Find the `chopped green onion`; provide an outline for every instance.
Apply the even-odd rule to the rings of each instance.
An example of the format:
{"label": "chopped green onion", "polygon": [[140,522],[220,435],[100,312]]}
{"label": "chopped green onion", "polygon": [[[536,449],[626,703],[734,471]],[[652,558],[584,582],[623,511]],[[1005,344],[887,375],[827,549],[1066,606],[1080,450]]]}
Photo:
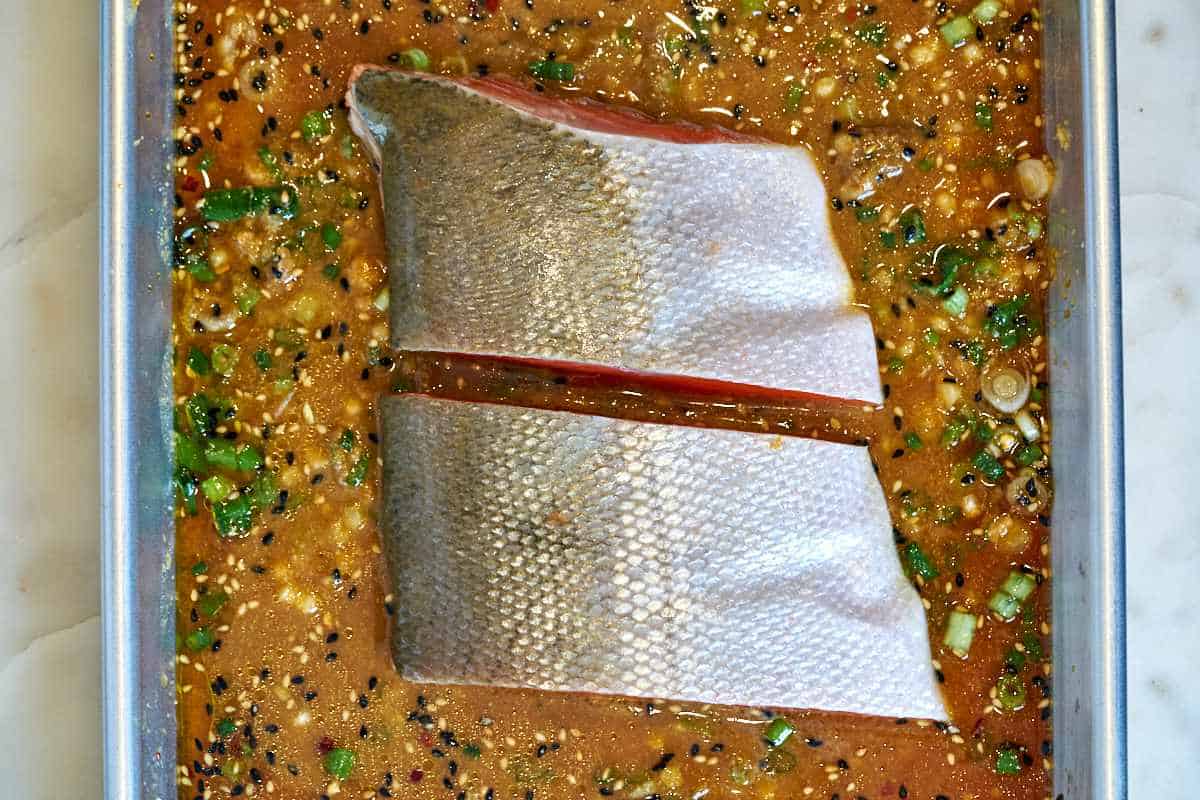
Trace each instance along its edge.
{"label": "chopped green onion", "polygon": [[1024,311],[1025,307],[1029,300],[1029,295],[1019,295],[997,304],[989,309],[988,317],[983,326],[994,339],[998,340],[1002,348],[1008,350],[1034,334],[1038,329],[1038,323],[1027,316]]}
{"label": "chopped green onion", "polygon": [[951,48],[957,48],[963,45],[975,35],[975,24],[969,17],[955,17],[938,28],[946,42]]}
{"label": "chopped green onion", "polygon": [[1025,705],[1026,697],[1025,684],[1018,675],[1002,675],[996,685],[997,698],[1002,708],[1008,711],[1017,711]]}
{"label": "chopped green onion", "polygon": [[199,493],[199,483],[190,471],[181,468],[176,470],[173,476],[173,481],[185,511],[190,517],[198,513],[197,497]]}
{"label": "chopped green onion", "polygon": [[203,493],[210,502],[216,502],[224,499],[230,495],[236,488],[231,480],[221,475],[213,475],[201,482],[200,486]]}
{"label": "chopped green onion", "polygon": [[1022,602],[1029,598],[1037,588],[1037,581],[1033,576],[1023,572],[1012,571],[1001,586],[1001,590],[1011,595]]}
{"label": "chopped green onion", "polygon": [[240,357],[240,349],[232,345],[222,343],[214,346],[212,352],[212,367],[219,374],[227,377],[231,375]]}
{"label": "chopped green onion", "polygon": [[278,496],[274,476],[268,472],[263,472],[255,479],[247,489],[243,491],[243,496],[249,497],[252,506],[256,509],[266,508],[275,502]]}
{"label": "chopped green onion", "polygon": [[793,83],[789,85],[785,94],[784,105],[786,110],[794,112],[800,109],[807,92],[806,88],[800,84]]}
{"label": "chopped green onion", "polygon": [[911,431],[905,434],[904,439],[906,447],[910,450],[919,450],[923,447],[923,443],[919,435]]}
{"label": "chopped green onion", "polygon": [[974,637],[978,618],[972,614],[955,610],[949,613],[946,630],[943,639],[943,644],[950,648],[957,653],[964,656],[968,653]]}
{"label": "chopped green onion", "polygon": [[898,374],[903,372],[905,363],[902,357],[894,356],[889,360],[888,369],[890,373]]}
{"label": "chopped green onion", "polygon": [[242,494],[235,498],[216,503],[213,507],[213,514],[218,533],[223,538],[247,533],[252,526],[253,516],[253,507],[251,499],[248,495]]}
{"label": "chopped green onion", "polygon": [[996,751],[995,772],[1001,775],[1015,775],[1020,773],[1022,768],[1020,753],[1017,749],[1011,746],[1003,746]]}
{"label": "chopped green onion", "polygon": [[1005,666],[1009,669],[1015,672],[1020,672],[1024,667],[1026,663],[1026,654],[1014,647],[1009,649],[1005,656]]}
{"label": "chopped green onion", "polygon": [[209,283],[216,280],[216,274],[212,269],[207,259],[189,259],[186,264],[186,271],[195,279],[203,283]]}
{"label": "chopped green onion", "polygon": [[771,720],[764,730],[763,737],[771,747],[780,747],[794,733],[795,729],[793,725],[785,718],[777,716]]}
{"label": "chopped green onion", "polygon": [[981,450],[972,458],[972,463],[983,475],[988,480],[994,483],[1000,480],[1005,475],[1005,468],[998,461],[995,457],[985,450]]}
{"label": "chopped green onion", "polygon": [[882,231],[880,234],[880,242],[883,248],[890,250],[894,250],[897,245],[897,236],[895,232],[887,231]]}
{"label": "chopped green onion", "polygon": [[254,352],[253,359],[258,368],[266,373],[273,365],[273,360],[269,352],[263,349],[259,349]]}
{"label": "chopped green onion", "polygon": [[915,542],[909,542],[904,551],[905,560],[909,570],[927,580],[931,580],[940,574],[938,570],[934,564]]}
{"label": "chopped green onion", "polygon": [[225,738],[232,735],[237,730],[237,726],[231,718],[226,717],[220,720],[216,726],[216,733],[221,738]]}
{"label": "chopped green onion", "polygon": [[752,16],[762,13],[766,10],[766,4],[765,0],[741,0],[740,4],[742,15]]}
{"label": "chopped green onion", "polygon": [[567,82],[574,80],[574,66],[568,62],[540,60],[529,62],[528,68],[531,75],[540,80],[549,80]]}
{"label": "chopped green onion", "polygon": [[899,218],[899,224],[905,245],[910,246],[926,242],[926,231],[922,211],[918,208],[912,207],[902,213]]}
{"label": "chopped green onion", "polygon": [[208,439],[204,444],[204,455],[208,462],[214,466],[230,470],[237,469],[236,447],[233,442],[222,438]]}
{"label": "chopped green onion", "polygon": [[222,591],[218,590],[216,591],[210,591],[201,596],[197,604],[202,612],[209,617],[215,616],[226,603],[229,599],[229,595]]}
{"label": "chopped green onion", "polygon": [[861,222],[869,221],[877,219],[880,214],[880,207],[876,206],[861,206],[855,210],[856,219]]}
{"label": "chopped green onion", "polygon": [[945,311],[953,316],[958,317],[964,316],[969,302],[969,293],[961,286],[956,287],[951,295],[943,300],[942,306]]}
{"label": "chopped green onion", "polygon": [[185,638],[185,644],[188,649],[197,652],[203,650],[212,645],[214,638],[208,628],[204,627],[200,627],[190,632]]}
{"label": "chopped green onion", "polygon": [[249,316],[261,299],[262,294],[256,287],[245,285],[234,291],[234,299],[240,313],[244,316]]}
{"label": "chopped green onion", "polygon": [[474,743],[467,743],[462,746],[462,750],[465,756],[472,759],[476,759],[480,758],[482,752],[480,746]]}
{"label": "chopped green onion", "polygon": [[266,213],[279,216],[284,219],[292,219],[299,211],[299,200],[296,188],[286,184],[269,187],[247,187],[213,190],[207,191],[204,198],[203,215],[209,221],[232,221],[260,213]]}
{"label": "chopped green onion", "polygon": [[330,751],[325,757],[323,765],[326,772],[340,781],[346,780],[355,766],[356,756],[352,750],[341,746]]}
{"label": "chopped green onion", "polygon": [[274,339],[277,344],[287,350],[296,351],[304,347],[304,337],[299,333],[291,329],[277,329],[274,334]]}
{"label": "chopped green onion", "polygon": [[1028,444],[1019,448],[1014,455],[1014,459],[1022,466],[1030,466],[1042,460],[1044,453],[1038,445],[1034,444]]}
{"label": "chopped green onion", "polygon": [[403,52],[402,56],[407,65],[414,70],[424,71],[429,69],[431,63],[427,54],[421,48],[412,48]]}
{"label": "chopped green onion", "polygon": [[214,163],[215,159],[212,153],[206,151],[198,163],[199,170],[207,172],[206,171],[210,170]]}
{"label": "chopped green onion", "polygon": [[990,22],[996,18],[1002,10],[1002,6],[1000,0],[982,0],[970,13],[971,18],[980,23],[985,24]]}
{"label": "chopped green onion", "polygon": [[208,570],[208,566],[205,562],[201,561],[194,564],[191,569],[191,574],[195,576],[206,574]]}
{"label": "chopped green onion", "polygon": [[356,443],[357,437],[354,431],[350,429],[345,429],[338,439],[338,446],[342,449],[347,452],[351,451]]}
{"label": "chopped green onion", "polygon": [[281,179],[283,175],[277,159],[265,145],[258,149],[258,156],[260,160],[267,169],[272,179],[277,180]]}
{"label": "chopped green onion", "polygon": [[962,345],[960,351],[965,359],[977,367],[982,365],[987,360],[987,353],[982,343],[973,340],[967,342]]}
{"label": "chopped green onion", "polygon": [[322,274],[327,280],[336,280],[340,274],[340,266],[336,263],[331,263],[326,265],[322,269]]}
{"label": "chopped green onion", "polygon": [[924,330],[922,338],[925,344],[931,347],[936,347],[940,342],[940,336],[937,331],[936,331],[931,328]]}
{"label": "chopped green onion", "polygon": [[975,107],[974,116],[975,122],[978,127],[988,132],[992,131],[994,126],[993,119],[993,111],[992,107],[984,103],[976,103]]}
{"label": "chopped green onion", "polygon": [[301,134],[305,141],[311,142],[329,135],[333,130],[326,112],[314,110],[306,113],[301,119],[299,126]]}
{"label": "chopped green onion", "polygon": [[1020,611],[1020,603],[1014,596],[1002,591],[998,591],[989,599],[988,608],[994,612],[1002,619],[1006,621],[1010,621],[1016,618]]}
{"label": "chopped green onion", "polygon": [[337,250],[341,243],[343,238],[341,233],[337,226],[331,223],[326,223],[322,225],[320,232],[322,239],[328,250],[332,251]]}
{"label": "chopped green onion", "polygon": [[888,39],[888,27],[885,23],[879,22],[861,25],[856,31],[855,35],[859,40],[877,47],[883,47],[886,43]]}
{"label": "chopped green onion", "polygon": [[198,348],[191,346],[186,359],[187,366],[198,376],[206,376],[212,371],[212,365],[210,359]]}
{"label": "chopped green onion", "polygon": [[264,466],[264,458],[262,453],[255,447],[247,443],[243,443],[237,447],[235,458],[236,469],[243,471],[254,471]]}
{"label": "chopped green onion", "polygon": [[943,431],[942,440],[942,444],[948,448],[953,446],[959,443],[968,431],[969,427],[965,420],[957,419],[950,422]]}

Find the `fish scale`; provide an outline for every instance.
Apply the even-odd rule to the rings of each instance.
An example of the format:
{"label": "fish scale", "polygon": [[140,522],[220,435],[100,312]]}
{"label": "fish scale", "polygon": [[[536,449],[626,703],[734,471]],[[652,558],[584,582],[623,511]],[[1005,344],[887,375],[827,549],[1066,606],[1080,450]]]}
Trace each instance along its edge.
{"label": "fish scale", "polygon": [[946,718],[931,666],[923,608],[897,562],[887,508],[865,448],[804,439],[626,421],[596,416],[404,395],[383,399],[384,543],[396,599],[392,651],[403,677],[419,682],[493,685],[612,694],[736,705],[809,708],[895,716]]}
{"label": "fish scale", "polygon": [[499,80],[442,78],[375,68],[359,68],[348,95],[352,124],[380,169],[389,255],[391,343],[397,348],[545,359],[667,375],[687,376],[876,403],[881,399],[872,329],[866,311],[853,305],[851,281],[832,238],[823,184],[808,151],[681,123],[661,123],[579,101],[552,101]]}

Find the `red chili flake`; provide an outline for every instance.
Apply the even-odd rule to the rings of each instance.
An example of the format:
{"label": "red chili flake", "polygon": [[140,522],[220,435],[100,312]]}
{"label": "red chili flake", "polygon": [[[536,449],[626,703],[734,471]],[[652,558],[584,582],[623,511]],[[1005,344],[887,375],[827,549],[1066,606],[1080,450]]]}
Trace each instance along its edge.
{"label": "red chili flake", "polygon": [[485,7],[488,12],[494,14],[499,10],[500,0],[485,0]]}
{"label": "red chili flake", "polygon": [[417,783],[421,781],[424,775],[423,771],[419,769],[413,769],[410,773],[409,778],[412,783]]}
{"label": "red chili flake", "polygon": [[428,748],[432,746],[434,742],[431,732],[423,731],[418,736],[418,740],[421,745]]}
{"label": "red chili flake", "polygon": [[322,736],[317,745],[317,750],[320,755],[325,755],[334,749],[334,742],[330,736]]}
{"label": "red chili flake", "polygon": [[189,174],[184,177],[182,184],[182,190],[189,192],[196,192],[200,187],[200,180],[193,175]]}

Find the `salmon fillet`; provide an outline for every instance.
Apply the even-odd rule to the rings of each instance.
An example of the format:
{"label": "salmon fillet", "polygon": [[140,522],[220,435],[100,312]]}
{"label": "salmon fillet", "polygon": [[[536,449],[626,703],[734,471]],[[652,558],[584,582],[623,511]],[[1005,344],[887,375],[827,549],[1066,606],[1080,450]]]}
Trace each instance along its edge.
{"label": "salmon fillet", "polygon": [[932,669],[922,604],[898,565],[886,504],[865,448],[804,439],[626,421],[595,416],[405,395],[383,400],[384,494],[383,537],[394,594],[392,652],[403,677],[419,682],[492,685],[613,694],[748,706],[808,708],[905,717],[946,718]]}
{"label": "salmon fillet", "polygon": [[380,168],[389,254],[391,335],[394,348],[542,359],[719,381],[875,403],[881,399],[873,333],[866,311],[852,305],[852,284],[832,238],[824,188],[809,152],[714,128],[663,122],[586,100],[552,99],[498,79],[453,79],[360,66],[348,93],[352,124]]}

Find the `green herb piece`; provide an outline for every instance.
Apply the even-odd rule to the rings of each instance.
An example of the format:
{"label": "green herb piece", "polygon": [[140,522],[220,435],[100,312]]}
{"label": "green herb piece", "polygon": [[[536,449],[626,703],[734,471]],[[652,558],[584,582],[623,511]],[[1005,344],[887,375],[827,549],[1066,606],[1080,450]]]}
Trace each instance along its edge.
{"label": "green herb piece", "polygon": [[886,73],[880,72],[876,74],[876,86],[882,89],[891,85],[893,79]]}
{"label": "green herb piece", "polygon": [[213,438],[204,442],[204,456],[211,465],[230,470],[237,469],[236,447],[233,442],[223,438]]}
{"label": "green herb piece", "polygon": [[955,610],[950,612],[947,619],[947,625],[943,640],[943,644],[950,648],[958,654],[965,657],[969,650],[975,634],[977,619],[975,615]]}
{"label": "green herb piece", "polygon": [[299,212],[299,197],[295,186],[284,184],[270,187],[243,187],[239,188],[210,190],[206,192],[202,211],[206,220],[219,222],[234,221],[248,216],[264,213],[278,216],[284,219],[293,219]]}
{"label": "green herb piece", "polygon": [[894,250],[897,245],[897,236],[895,232],[889,231],[882,231],[880,234],[880,242],[882,247],[887,250]]}
{"label": "green herb piece", "polygon": [[547,80],[567,82],[574,80],[574,66],[568,62],[539,60],[528,63],[528,69],[531,75],[540,80]]}
{"label": "green herb piece", "polygon": [[346,477],[346,481],[347,485],[354,487],[360,486],[365,480],[371,461],[371,456],[368,454],[363,454],[355,463],[351,468]]}
{"label": "green herb piece", "polygon": [[343,238],[341,233],[337,226],[331,223],[324,223],[320,230],[322,240],[329,251],[336,251],[342,242]]}
{"label": "green herb piece", "polygon": [[940,26],[939,30],[947,44],[952,48],[957,48],[963,45],[975,35],[975,24],[969,17],[956,17]]}
{"label": "green herb piece", "polygon": [[955,446],[959,443],[969,430],[969,425],[965,420],[959,419],[955,419],[950,422],[943,431],[941,443],[948,448]]}
{"label": "green herb piece", "polygon": [[995,764],[994,768],[996,773],[1002,775],[1016,775],[1020,773],[1022,769],[1021,757],[1019,751],[1015,748],[1011,746],[1003,746],[997,750]]}
{"label": "green herb piece", "polygon": [[202,651],[212,645],[214,637],[207,627],[200,627],[190,632],[185,638],[185,644],[188,649],[194,652]]}
{"label": "green herb piece", "polygon": [[206,151],[198,163],[199,170],[207,172],[211,169],[214,164],[215,159],[212,153]]}
{"label": "green herb piece", "polygon": [[975,122],[978,127],[990,133],[993,129],[993,110],[991,106],[984,103],[976,103],[974,113]]}
{"label": "green herb piece", "polygon": [[894,356],[889,359],[888,367],[888,371],[893,374],[899,374],[903,372],[905,364],[904,359],[898,356]]}
{"label": "green herb piece", "polygon": [[472,759],[478,759],[481,755],[481,748],[476,743],[468,743],[463,745],[462,751],[465,756]]}
{"label": "green herb piece", "polygon": [[1018,571],[1011,571],[1001,586],[1000,589],[1022,602],[1028,599],[1036,589],[1037,582],[1035,577],[1026,573]]}
{"label": "green herb piece", "polygon": [[305,341],[303,336],[295,330],[286,329],[277,329],[274,334],[274,341],[286,350],[297,351],[303,348]]}
{"label": "green herb piece", "polygon": [[934,564],[915,542],[909,542],[904,549],[905,562],[911,573],[918,575],[927,581],[937,577],[940,573]]}
{"label": "green herb piece", "polygon": [[186,360],[187,366],[198,376],[207,376],[212,370],[212,365],[210,359],[198,348],[193,346],[189,348]]}
{"label": "green herb piece", "polygon": [[270,370],[273,365],[273,359],[269,352],[264,349],[259,349],[254,352],[253,359],[258,368],[264,372]]}
{"label": "green herb piece", "polygon": [[243,491],[242,495],[248,498],[253,509],[261,509],[269,507],[277,500],[278,496],[274,475],[269,472],[262,472],[255,479],[248,488]]}
{"label": "green herb piece", "polygon": [[793,725],[785,718],[777,716],[771,720],[764,730],[763,737],[771,747],[780,747],[794,733],[795,729]]}
{"label": "green herb piece", "polygon": [[750,16],[754,16],[765,12],[766,8],[766,0],[740,0],[740,7],[742,15]]}
{"label": "green herb piece", "polygon": [[340,266],[336,263],[329,263],[322,268],[322,275],[329,280],[336,280],[340,274]]}
{"label": "green herb piece", "polygon": [[918,208],[912,207],[903,212],[899,218],[899,226],[903,236],[905,246],[912,246],[926,242],[926,230],[922,211]]}
{"label": "green herb piece", "polygon": [[932,327],[924,330],[922,336],[922,340],[928,347],[936,347],[940,342],[940,336],[937,331],[933,330]]}
{"label": "green herb piece", "polygon": [[993,594],[988,603],[988,608],[995,613],[1002,619],[1006,621],[1010,621],[1016,618],[1020,611],[1020,603],[1017,599],[1005,592],[1000,591]]}
{"label": "green herb piece", "polygon": [[201,490],[206,498],[211,502],[216,502],[222,500],[230,495],[236,488],[231,480],[221,475],[214,475],[207,478],[200,484]]}
{"label": "green herb piece", "polygon": [[856,37],[860,40],[876,47],[883,47],[887,42],[889,33],[888,26],[882,22],[875,22],[862,25],[855,32]]}
{"label": "green herb piece", "polygon": [[960,351],[964,357],[971,363],[976,366],[980,366],[987,360],[987,354],[983,344],[977,341],[968,341],[961,346]]}
{"label": "green herb piece", "polygon": [[994,483],[1000,480],[1005,475],[1005,469],[994,456],[985,450],[981,450],[972,458],[972,463],[981,473],[986,479]]}
{"label": "green herb piece", "polygon": [[232,719],[227,717],[222,719],[217,723],[215,728],[217,735],[221,738],[227,738],[237,731],[237,726]]}
{"label": "green herb piece", "polygon": [[356,757],[353,751],[347,748],[339,747],[330,751],[325,757],[323,764],[326,773],[342,782],[348,778],[355,765]]}
{"label": "green herb piece", "polygon": [[1025,684],[1018,675],[1002,675],[996,684],[997,698],[1002,708],[1008,711],[1017,711],[1025,705],[1026,697]]}
{"label": "green herb piece", "polygon": [[205,562],[201,561],[194,564],[191,569],[191,574],[195,576],[206,574],[208,570],[208,566]]}
{"label": "green herb piece", "polygon": [[338,446],[342,449],[348,452],[352,450],[356,443],[357,437],[354,431],[350,429],[345,429],[338,439]]}
{"label": "green herb piece", "polygon": [[240,358],[240,348],[229,344],[221,343],[213,347],[211,359],[213,369],[220,375],[227,377],[232,374]]}
{"label": "green herb piece", "polygon": [[910,450],[920,450],[923,446],[923,442],[918,434],[911,431],[905,434],[904,439],[906,447]]}
{"label": "green herb piece", "polygon": [[216,591],[210,591],[200,596],[197,604],[201,612],[210,617],[214,617],[229,600],[229,595],[222,591],[218,590]]}
{"label": "green herb piece", "polygon": [[332,131],[332,126],[327,113],[323,111],[313,110],[304,114],[300,121],[299,128],[303,139],[307,142],[311,142],[329,135]]}
{"label": "green herb piece", "polygon": [[1025,667],[1026,661],[1026,654],[1015,648],[1009,648],[1005,656],[1005,667],[1012,671],[1018,673]]}

